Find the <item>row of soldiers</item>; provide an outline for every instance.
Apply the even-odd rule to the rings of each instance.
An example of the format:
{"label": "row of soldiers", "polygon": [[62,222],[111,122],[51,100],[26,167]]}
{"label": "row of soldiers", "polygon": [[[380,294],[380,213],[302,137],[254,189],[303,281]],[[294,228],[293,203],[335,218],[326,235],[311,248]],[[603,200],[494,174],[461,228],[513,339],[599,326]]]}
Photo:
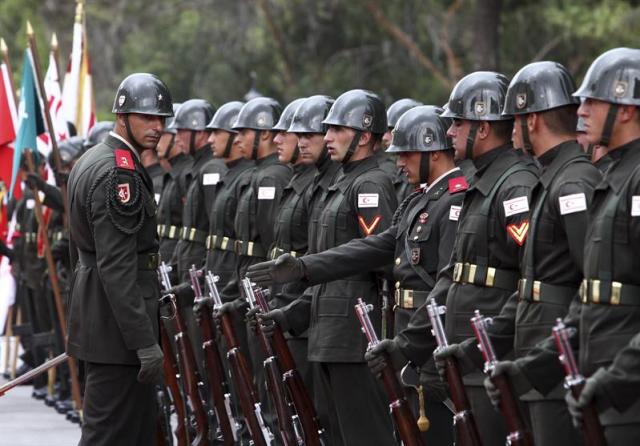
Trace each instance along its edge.
{"label": "row of soldiers", "polygon": [[[114,100],[115,126],[104,142],[80,158],[69,179],[71,265],[75,268],[68,305],[69,327],[67,351],[85,363],[83,444],[150,444],[155,432],[156,414],[156,384],[162,384],[166,363],[192,349],[194,370],[178,365],[180,386],[168,388],[177,413],[180,399],[195,419],[186,424],[187,437],[208,425],[208,436],[192,436],[198,444],[288,444],[264,367],[268,355],[262,347],[281,330],[314,406],[324,445],[453,444],[503,444],[508,435],[512,444],[594,444],[581,433],[595,422],[582,416],[595,403],[606,445],[634,444],[640,436],[638,404],[634,261],[637,175],[634,149],[640,135],[640,50],[618,48],[595,59],[579,90],[563,65],[540,61],[523,67],[511,81],[497,72],[474,72],[458,82],[444,108],[401,99],[386,110],[378,96],[365,90],[351,90],[334,99],[321,95],[298,99],[283,109],[270,97],[227,103],[217,109],[197,98],[175,106],[165,85],[153,75],[134,74],[123,81]],[[239,395],[243,385],[225,358],[221,363],[230,387],[230,408],[240,427],[234,439],[226,438],[212,395],[220,383],[210,379],[205,345],[212,342],[232,356],[228,337],[201,329],[210,309],[218,325],[230,320],[251,370],[264,430],[253,429]],[[564,371],[551,332],[558,318],[568,327],[570,350],[578,355],[578,370],[587,377],[581,395],[562,390]],[[379,382],[401,371],[409,403],[416,417],[426,413],[432,424],[426,432],[407,431],[388,413],[404,401]],[[216,274],[221,304],[203,311],[197,270]],[[521,431],[492,406],[504,408],[515,393]],[[270,311],[252,308],[251,293],[267,287]],[[493,318],[482,330],[483,351],[479,350],[470,318]],[[451,373],[454,363],[470,407],[460,407]],[[453,411],[457,428],[473,417],[477,436],[454,430]],[[368,320],[383,341],[365,337],[359,329]],[[201,381],[201,402],[187,394],[192,380]],[[163,268],[163,294],[155,274],[161,260],[172,266]],[[197,418],[199,404],[218,416]],[[318,432],[294,436],[307,445]],[[171,335],[161,350],[158,339],[162,330]],[[354,306],[368,304],[366,319]],[[144,169],[156,163],[154,152],[165,166]],[[437,331],[444,312],[444,331]],[[495,385],[506,377],[509,386]]]}

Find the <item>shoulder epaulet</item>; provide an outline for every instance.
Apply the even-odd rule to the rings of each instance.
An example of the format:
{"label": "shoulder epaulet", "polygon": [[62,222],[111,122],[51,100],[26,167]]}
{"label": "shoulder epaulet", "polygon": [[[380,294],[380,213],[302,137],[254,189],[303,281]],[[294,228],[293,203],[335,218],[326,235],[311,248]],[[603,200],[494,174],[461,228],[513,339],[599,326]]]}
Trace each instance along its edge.
{"label": "shoulder epaulet", "polygon": [[115,161],[116,167],[125,169],[130,170],[135,170],[134,162],[132,157],[130,151],[123,149],[116,149],[114,152],[115,157]]}
{"label": "shoulder epaulet", "polygon": [[448,180],[448,189],[450,194],[466,191],[469,187],[467,182],[464,176],[460,176],[458,177],[452,178]]}

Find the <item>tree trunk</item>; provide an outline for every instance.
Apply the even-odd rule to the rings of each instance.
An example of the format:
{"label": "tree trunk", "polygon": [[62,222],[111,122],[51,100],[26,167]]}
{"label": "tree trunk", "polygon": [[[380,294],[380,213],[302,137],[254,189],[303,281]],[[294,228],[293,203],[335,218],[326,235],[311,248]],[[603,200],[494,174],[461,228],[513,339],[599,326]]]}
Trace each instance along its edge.
{"label": "tree trunk", "polygon": [[475,70],[499,70],[499,58],[500,20],[502,9],[502,0],[475,0],[474,16],[472,21],[474,32],[474,43],[473,47],[474,67]]}

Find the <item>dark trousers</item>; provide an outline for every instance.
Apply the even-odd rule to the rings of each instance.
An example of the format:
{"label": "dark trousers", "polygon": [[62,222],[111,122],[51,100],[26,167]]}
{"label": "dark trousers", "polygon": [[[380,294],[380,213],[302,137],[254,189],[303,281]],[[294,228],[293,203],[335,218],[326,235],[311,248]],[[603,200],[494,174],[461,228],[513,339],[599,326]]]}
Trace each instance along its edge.
{"label": "dark trousers", "polygon": [[157,407],[155,400],[155,385],[138,383],[137,378],[139,366],[85,363],[85,389],[83,405],[84,422],[82,426],[82,433],[79,446],[146,446],[155,446],[156,440]]}
{"label": "dark trousers", "polygon": [[[453,413],[441,402],[425,400],[425,414],[429,421],[429,429],[425,432],[421,432],[421,437],[426,445],[452,446],[454,442],[453,433]],[[417,392],[414,388],[405,387],[404,390],[409,404],[417,422],[419,415],[419,398]],[[425,399],[429,396],[425,394]]]}
{"label": "dark trousers", "polygon": [[558,445],[567,446],[580,446],[584,444],[580,432],[574,428],[571,417],[564,401],[558,400],[546,400],[542,401],[529,401],[525,403],[529,410],[529,415],[535,446],[554,446]]}
{"label": "dark trousers", "polygon": [[505,445],[507,434],[507,429],[502,416],[492,405],[487,395],[484,387],[465,385],[465,388],[483,445],[491,446]]}
{"label": "dark trousers", "polygon": [[333,446],[390,446],[398,443],[393,437],[393,428],[389,412],[388,401],[380,385],[365,363],[311,363],[314,371],[315,399],[315,404],[319,414],[320,421],[327,434],[327,444]]}

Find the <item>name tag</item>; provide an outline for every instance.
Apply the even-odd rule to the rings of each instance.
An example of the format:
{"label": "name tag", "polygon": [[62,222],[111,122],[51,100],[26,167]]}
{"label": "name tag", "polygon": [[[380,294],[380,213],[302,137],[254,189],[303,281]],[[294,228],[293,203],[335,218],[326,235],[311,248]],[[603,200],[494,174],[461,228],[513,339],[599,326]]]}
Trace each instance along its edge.
{"label": "name tag", "polygon": [[218,173],[207,173],[203,175],[203,179],[202,184],[206,186],[209,185],[214,185],[218,183],[220,178],[220,174]]}
{"label": "name tag", "polygon": [[587,210],[586,197],[584,193],[578,193],[559,197],[560,212],[562,216],[563,215],[579,212]]}
{"label": "name tag", "polygon": [[632,196],[631,216],[640,216],[640,196]]}
{"label": "name tag", "polygon": [[463,206],[458,206],[452,205],[450,208],[449,219],[453,221],[458,221],[462,207]]}
{"label": "name tag", "polygon": [[275,197],[275,187],[259,187],[258,194],[258,199],[261,200],[273,200]]}
{"label": "name tag", "polygon": [[372,194],[358,194],[358,208],[377,208],[379,204],[379,194],[374,193]]}
{"label": "name tag", "polygon": [[160,198],[160,194],[155,192],[154,197],[156,204],[159,204]]}
{"label": "name tag", "polygon": [[524,196],[504,201],[503,204],[505,213],[505,217],[507,217],[529,211],[529,207],[528,200],[527,196]]}

